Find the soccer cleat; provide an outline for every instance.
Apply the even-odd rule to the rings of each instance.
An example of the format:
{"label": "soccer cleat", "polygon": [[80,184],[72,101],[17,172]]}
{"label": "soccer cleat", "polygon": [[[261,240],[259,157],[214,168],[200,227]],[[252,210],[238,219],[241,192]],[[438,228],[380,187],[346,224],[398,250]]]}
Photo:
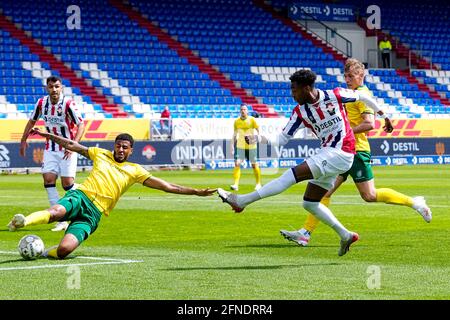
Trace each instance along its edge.
{"label": "soccer cleat", "polygon": [[69,223],[65,221],[60,221],[62,222],[57,222],[57,223],[53,229],[50,230],[55,232],[59,231],[63,231],[67,230],[67,229],[69,225]]}
{"label": "soccer cleat", "polygon": [[305,247],[308,245],[310,238],[310,233],[306,230],[302,228],[302,229],[298,231],[294,231],[280,230],[280,234],[286,239],[290,241],[294,242],[301,246]]}
{"label": "soccer cleat", "polygon": [[341,240],[340,243],[340,248],[338,252],[338,256],[342,256],[346,254],[349,250],[351,244],[359,240],[359,236],[357,233],[351,232],[351,235],[349,239],[347,240]]}
{"label": "soccer cleat", "polygon": [[260,184],[256,184],[254,190],[256,191],[260,189],[261,189],[262,185]]}
{"label": "soccer cleat", "polygon": [[25,216],[22,214],[16,214],[7,226],[8,226],[9,231],[13,232],[17,230],[19,228],[23,228],[25,225]]}
{"label": "soccer cleat", "polygon": [[237,195],[230,192],[228,192],[220,188],[218,188],[217,191],[219,196],[222,200],[224,202],[229,204],[236,213],[239,213],[243,211],[245,209],[237,204]]}
{"label": "soccer cleat", "polygon": [[239,190],[238,185],[234,184],[232,185],[230,185],[230,189],[236,191],[238,191]]}
{"label": "soccer cleat", "polygon": [[431,209],[427,206],[426,201],[423,196],[413,197],[414,204],[413,207],[423,218],[427,223],[431,222],[432,218],[432,214]]}

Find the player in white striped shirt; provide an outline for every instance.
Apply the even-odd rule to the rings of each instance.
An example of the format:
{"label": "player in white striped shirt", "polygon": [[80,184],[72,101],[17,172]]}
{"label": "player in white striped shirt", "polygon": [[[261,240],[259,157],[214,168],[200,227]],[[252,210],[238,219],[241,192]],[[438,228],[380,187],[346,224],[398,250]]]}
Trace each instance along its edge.
{"label": "player in white striped shirt", "polygon": [[[62,94],[63,87],[61,78],[54,76],[50,76],[46,81],[47,85],[46,88],[48,95],[38,100],[23,133],[20,148],[20,155],[24,157],[28,146],[27,139],[30,132],[41,117],[44,120],[46,131],[78,142],[84,133],[85,127],[83,120],[76,108],[74,101]],[[56,179],[60,176],[63,189],[67,191],[73,188],[76,174],[77,160],[77,154],[72,154],[72,151],[64,149],[52,141],[47,140],[45,148],[42,169],[44,184],[51,207],[59,200],[59,196],[56,186]],[[59,231],[67,229],[67,222],[59,222],[51,231]]]}
{"label": "player in white striped shirt", "polygon": [[[300,181],[309,180],[303,199],[303,207],[317,218],[337,232],[341,239],[338,255],[342,256],[348,251],[351,244],[358,240],[359,235],[346,229],[326,206],[319,202],[332,186],[338,174],[343,173],[351,168],[355,151],[355,138],[344,107],[344,103],[360,100],[380,115],[387,118],[374,99],[364,93],[341,88],[323,91],[314,87],[316,76],[311,70],[299,70],[290,77],[292,96],[298,104],[294,109],[288,123],[281,133],[274,137],[248,136],[247,140],[251,141],[256,139],[260,142],[278,145],[284,145],[291,139],[300,128],[308,128],[321,140],[321,147],[319,152],[301,164],[287,171],[280,177],[271,181],[258,190],[249,194],[237,195],[218,188],[219,197],[231,206],[235,212],[242,212],[246,206],[261,199],[278,194]],[[389,121],[385,121],[386,131],[392,132],[393,128]],[[282,235],[289,239],[289,235],[282,232]]]}

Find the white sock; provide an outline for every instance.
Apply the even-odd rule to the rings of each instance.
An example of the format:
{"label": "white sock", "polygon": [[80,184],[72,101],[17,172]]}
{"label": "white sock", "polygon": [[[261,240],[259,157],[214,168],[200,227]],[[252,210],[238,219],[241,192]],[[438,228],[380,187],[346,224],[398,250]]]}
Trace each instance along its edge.
{"label": "white sock", "polygon": [[293,185],[297,183],[292,169],[290,169],[285,172],[279,177],[271,181],[263,186],[258,190],[251,193],[238,196],[238,205],[244,207],[258,200],[278,194],[284,191]]}
{"label": "white sock", "polygon": [[329,208],[319,202],[303,201],[303,207],[321,221],[329,226],[336,231],[342,240],[348,240],[351,234],[338,220],[333,214]]}
{"label": "white sock", "polygon": [[50,206],[52,206],[56,204],[59,199],[59,195],[57,190],[56,187],[45,187],[46,191],[47,191],[48,199],[50,203]]}

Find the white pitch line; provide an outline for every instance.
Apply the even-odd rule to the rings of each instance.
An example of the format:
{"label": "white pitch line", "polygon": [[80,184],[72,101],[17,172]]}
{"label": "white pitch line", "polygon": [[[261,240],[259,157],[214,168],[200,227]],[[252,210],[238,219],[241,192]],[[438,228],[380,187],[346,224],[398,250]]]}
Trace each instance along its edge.
{"label": "white pitch line", "polygon": [[[13,267],[6,267],[0,268],[0,271],[23,270],[31,269],[58,268],[66,268],[72,266],[87,266],[98,265],[119,264],[140,263],[144,260],[128,260],[124,259],[106,258],[92,257],[80,256],[75,257],[77,258],[95,260],[101,260],[102,262],[83,263],[79,263],[71,264],[72,263],[64,264],[50,264],[35,266]],[[1,254],[17,255],[17,252],[5,251],[0,251],[0,255]]]}

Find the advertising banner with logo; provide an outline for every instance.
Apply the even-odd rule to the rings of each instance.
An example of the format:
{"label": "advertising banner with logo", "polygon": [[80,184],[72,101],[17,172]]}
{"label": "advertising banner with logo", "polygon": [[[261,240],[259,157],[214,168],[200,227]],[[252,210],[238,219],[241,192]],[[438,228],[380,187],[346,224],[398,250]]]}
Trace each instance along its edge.
{"label": "advertising banner with logo", "polygon": [[[204,118],[184,118],[182,119],[176,118],[172,120],[172,139],[177,140],[212,139],[231,139],[234,129],[234,118],[220,118],[216,119]],[[260,128],[260,133],[263,135],[271,135],[278,132],[281,132],[288,122],[288,118],[257,118],[256,120]],[[306,137],[306,130],[299,130],[294,137],[300,139]]]}
{"label": "advertising banner with logo", "polygon": [[391,120],[395,130],[391,133],[387,133],[383,131],[384,120],[377,119],[375,122],[375,129],[369,132],[368,136],[374,138],[419,138],[442,137],[450,137],[450,127],[448,119],[403,119]]}
{"label": "advertising banner with logo", "polygon": [[[200,165],[206,165],[206,169],[224,169],[233,167],[234,163],[229,144],[231,140],[185,140],[180,142],[146,141],[136,141],[134,147],[134,151],[129,160],[144,165],[177,165],[181,166]],[[371,139],[372,152],[374,165],[427,164],[450,164],[450,138],[400,139]],[[306,140],[296,139],[281,147],[274,147],[266,145],[260,145],[258,151],[261,167],[266,168],[285,168],[295,166],[318,152],[319,144],[317,140]],[[20,143],[0,143],[0,169],[41,167],[44,149],[44,143],[31,143],[27,151],[27,156],[23,158],[19,156]],[[82,144],[89,146],[96,146],[111,150],[113,149],[113,142],[98,141],[100,142],[86,141]],[[91,166],[92,162],[78,154],[78,166]],[[246,163],[244,167],[250,165]]]}
{"label": "advertising banner with logo", "polygon": [[[148,140],[150,137],[150,121],[147,119],[104,119],[94,120],[90,119],[85,121],[86,130],[81,140],[88,141],[107,141],[114,140],[117,135],[123,132],[129,133],[137,140]],[[20,141],[25,127],[28,120],[18,120],[2,119],[0,122],[0,126],[3,130],[0,130],[0,142],[15,142]],[[43,120],[39,120],[36,124],[41,130],[45,130]],[[30,141],[43,141],[43,138],[36,136],[29,137]]]}
{"label": "advertising banner with logo", "polygon": [[[342,5],[314,3],[303,3],[292,3],[289,9],[289,17],[294,20],[307,19],[312,19],[308,15],[309,15],[319,20],[324,21],[342,21],[346,22],[355,21],[355,7],[350,5]],[[304,12],[307,14],[305,16]]]}

